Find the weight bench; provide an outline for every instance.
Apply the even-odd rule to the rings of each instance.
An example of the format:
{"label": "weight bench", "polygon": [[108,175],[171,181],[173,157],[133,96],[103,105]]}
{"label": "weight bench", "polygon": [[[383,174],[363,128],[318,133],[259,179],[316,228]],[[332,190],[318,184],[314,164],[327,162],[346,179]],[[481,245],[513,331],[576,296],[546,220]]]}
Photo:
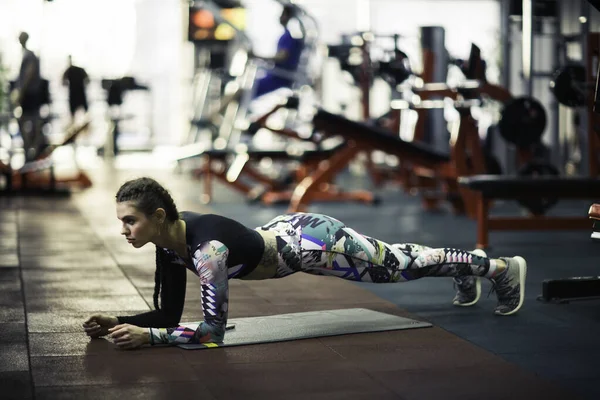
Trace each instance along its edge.
{"label": "weight bench", "polygon": [[[217,179],[243,194],[250,199],[260,200],[267,205],[290,201],[293,193],[289,188],[293,183],[301,180],[317,167],[322,160],[326,160],[346,147],[346,143],[340,143],[328,148],[308,149],[297,151],[292,145],[285,149],[277,150],[249,149],[242,151],[210,149],[203,152],[205,158],[203,166],[197,171],[197,175],[201,176],[203,183],[202,201],[206,203],[212,199],[212,185],[213,179]],[[297,162],[299,165],[289,179],[280,180],[264,175],[252,165],[266,158],[274,160]],[[323,201],[343,201],[347,200],[371,203],[377,201],[372,193],[365,191],[353,191],[343,192],[336,189],[333,184],[329,184],[327,188],[320,194],[319,199]],[[257,191],[258,187],[253,184],[257,182],[264,187],[264,191]]]}
{"label": "weight bench", "polygon": [[324,161],[298,184],[292,195],[289,211],[294,212],[306,211],[309,204],[314,201],[318,201],[321,196],[322,187],[330,182],[356,158],[360,152],[378,150],[398,157],[416,165],[440,171],[447,167],[453,171],[449,156],[436,151],[424,145],[405,141],[392,133],[383,129],[363,123],[350,120],[338,115],[319,109],[313,118],[313,128],[324,136],[332,137],[341,136],[346,142],[346,146]]}
{"label": "weight bench", "polygon": [[57,148],[75,143],[75,142],[81,133],[88,129],[91,123],[90,119],[86,119],[86,120],[79,124],[73,124],[66,130],[64,138],[62,142],[48,145],[37,157],[36,160],[41,160],[50,157]]}
{"label": "weight bench", "polygon": [[254,188],[253,184],[247,183],[247,178],[260,183],[271,189],[279,187],[284,182],[280,182],[261,173],[252,166],[252,162],[257,162],[265,158],[270,158],[274,160],[290,159],[289,153],[285,150],[268,150],[250,149],[243,151],[237,151],[230,149],[206,149],[201,153],[204,160],[203,165],[198,169],[194,171],[194,174],[202,179],[203,183],[202,202],[207,203],[211,201],[213,180],[216,179],[224,183],[245,195],[249,197]]}
{"label": "weight bench", "polygon": [[[575,300],[600,299],[600,276],[587,276],[583,277],[573,277],[558,279],[544,280],[542,286],[542,295],[537,299],[544,302],[561,303],[566,303]],[[592,240],[598,241],[598,231],[600,231],[600,204],[593,204],[588,211],[589,218],[593,221],[593,232],[591,236]]]}
{"label": "weight bench", "polygon": [[70,194],[70,187],[76,185],[82,188],[87,188],[93,185],[86,172],[78,170],[76,176],[66,177],[57,177],[54,170],[54,162],[51,157],[54,151],[59,147],[69,145],[75,142],[79,135],[89,127],[91,121],[87,120],[80,124],[72,125],[65,133],[65,137],[62,142],[48,145],[37,157],[35,160],[27,162],[20,169],[12,169],[11,166],[0,163],[0,174],[4,176],[5,183],[4,188],[0,190],[0,194],[41,195],[48,195],[52,194],[62,196]]}
{"label": "weight bench", "polygon": [[64,180],[58,180],[55,175],[53,159],[47,158],[29,162],[19,169],[15,170],[4,164],[1,169],[4,179],[4,186],[0,191],[0,195],[49,195],[66,196],[70,195],[70,191],[66,188],[59,185],[59,183],[64,183]]}
{"label": "weight bench", "polygon": [[489,244],[489,231],[494,230],[566,230],[589,229],[590,222],[587,216],[576,217],[533,215],[521,217],[495,217],[489,215],[491,201],[498,199],[505,199],[509,200],[555,198],[560,199],[600,199],[600,179],[588,178],[552,177],[545,176],[535,177],[515,177],[491,175],[476,175],[468,177],[459,177],[458,182],[461,187],[473,192],[476,200],[477,208],[476,214],[477,224],[477,248],[487,248]]}

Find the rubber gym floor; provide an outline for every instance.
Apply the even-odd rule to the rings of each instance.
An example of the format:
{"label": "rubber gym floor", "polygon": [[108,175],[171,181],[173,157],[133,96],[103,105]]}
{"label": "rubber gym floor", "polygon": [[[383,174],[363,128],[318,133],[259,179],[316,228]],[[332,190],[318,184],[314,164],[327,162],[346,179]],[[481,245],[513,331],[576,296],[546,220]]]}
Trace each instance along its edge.
{"label": "rubber gym floor", "polygon": [[[104,167],[89,171],[95,186],[66,198],[36,197],[0,197],[0,398],[7,399],[97,399],[192,397],[198,399],[463,399],[600,399],[598,334],[600,327],[599,301],[584,301],[561,305],[536,302],[544,279],[598,274],[600,246],[590,241],[590,231],[562,232],[491,233],[490,256],[523,255],[529,264],[525,308],[513,317],[494,317],[495,294],[487,295],[490,285],[485,281],[482,299],[476,306],[464,309],[451,306],[454,289],[450,279],[428,278],[403,284],[375,285],[300,274],[278,280],[254,282],[230,280],[230,318],[343,308],[362,307],[433,323],[431,328],[342,336],[190,352],[176,348],[145,348],[135,351],[118,351],[108,339],[89,340],[80,327],[85,317],[97,311],[120,315],[150,310],[152,304],[154,253],[152,245],[135,251],[120,237],[113,196],[123,180],[144,175],[155,177],[169,188],[181,209],[222,214],[254,227],[285,211],[285,206],[267,207],[248,203],[223,185],[217,185],[215,202],[207,206],[199,203],[200,183],[185,175],[159,170],[123,171]],[[411,197],[392,187],[379,191],[384,202],[376,207],[353,204],[316,204],[310,210],[334,216],[360,232],[392,243],[411,242],[437,247],[473,248],[476,222],[447,212],[423,212],[418,197]],[[183,321],[200,320],[199,286],[190,272]],[[553,212],[587,213],[589,202],[561,203]],[[514,204],[497,204],[494,213],[521,212]]]}

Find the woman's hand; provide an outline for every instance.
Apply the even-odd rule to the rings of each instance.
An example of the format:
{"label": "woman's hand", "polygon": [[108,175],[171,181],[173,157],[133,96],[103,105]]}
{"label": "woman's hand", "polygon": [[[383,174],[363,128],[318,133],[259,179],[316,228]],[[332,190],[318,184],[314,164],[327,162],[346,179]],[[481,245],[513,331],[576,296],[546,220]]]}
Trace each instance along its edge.
{"label": "woman's hand", "polygon": [[109,329],[110,336],[118,347],[122,349],[134,349],[140,347],[145,344],[149,344],[150,342],[149,332],[147,328],[141,328],[137,326],[128,324],[121,324]]}
{"label": "woman's hand", "polygon": [[109,333],[109,329],[115,326],[119,323],[117,317],[99,314],[97,314],[90,317],[83,323],[83,327],[86,334],[92,338],[96,338],[98,337],[107,335]]}

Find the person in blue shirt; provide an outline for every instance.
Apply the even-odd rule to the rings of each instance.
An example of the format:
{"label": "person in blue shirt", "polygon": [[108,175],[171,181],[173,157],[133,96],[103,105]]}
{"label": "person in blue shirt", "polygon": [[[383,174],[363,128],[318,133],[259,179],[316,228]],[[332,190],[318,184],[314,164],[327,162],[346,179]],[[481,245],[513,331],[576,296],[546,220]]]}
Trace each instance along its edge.
{"label": "person in blue shirt", "polygon": [[284,32],[278,41],[277,47],[277,51],[274,57],[261,57],[252,53],[251,56],[255,58],[274,63],[274,70],[267,72],[265,76],[259,79],[255,84],[254,98],[256,98],[284,87],[291,87],[293,81],[289,75],[293,74],[297,69],[300,61],[300,57],[304,46],[304,41],[302,37],[292,34],[288,26],[289,22],[295,17],[296,9],[291,5],[284,5],[280,18],[280,23],[284,28]]}
{"label": "person in blue shirt", "polygon": [[[527,265],[522,257],[489,258],[482,250],[468,251],[452,248],[432,248],[412,243],[391,244],[359,233],[335,218],[315,213],[296,213],[277,216],[262,226],[252,229],[224,216],[185,211],[180,213],[168,191],[153,179],[145,177],[125,182],[116,194],[117,216],[122,223],[121,233],[135,249],[151,243],[156,246],[154,310],[131,316],[92,315],[83,324],[84,332],[92,338],[108,335],[120,349],[132,349],[145,345],[164,345],[218,343],[224,341],[229,307],[229,279],[257,280],[282,278],[297,273],[331,276],[353,281],[380,283],[400,283],[427,277],[453,277],[458,291],[452,304],[465,307],[476,304],[481,294],[480,278],[485,277],[493,283],[498,300],[494,313],[500,316],[513,315],[523,306]],[[185,299],[187,269],[197,276],[201,291],[200,299],[204,321],[181,323]]]}

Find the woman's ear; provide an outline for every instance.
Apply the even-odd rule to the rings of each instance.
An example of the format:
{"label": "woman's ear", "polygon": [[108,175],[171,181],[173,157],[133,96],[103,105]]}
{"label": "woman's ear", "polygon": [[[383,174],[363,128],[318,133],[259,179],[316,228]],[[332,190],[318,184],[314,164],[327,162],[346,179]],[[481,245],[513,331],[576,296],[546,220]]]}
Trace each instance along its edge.
{"label": "woman's ear", "polygon": [[164,223],[164,222],[166,218],[166,213],[164,209],[163,208],[159,208],[154,212],[153,216],[160,224]]}

